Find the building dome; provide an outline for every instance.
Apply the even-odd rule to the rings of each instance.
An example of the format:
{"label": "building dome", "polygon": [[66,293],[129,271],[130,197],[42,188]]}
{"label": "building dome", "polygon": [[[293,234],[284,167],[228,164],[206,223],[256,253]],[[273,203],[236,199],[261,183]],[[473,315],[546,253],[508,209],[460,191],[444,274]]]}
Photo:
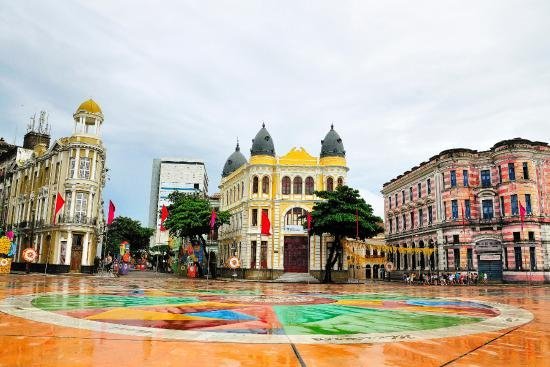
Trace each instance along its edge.
{"label": "building dome", "polygon": [[275,157],[275,153],[273,141],[269,133],[265,127],[265,124],[262,124],[262,127],[255,137],[252,141],[251,156],[262,155],[266,155],[270,156]]}
{"label": "building dome", "polygon": [[332,124],[330,130],[325,137],[321,142],[321,151],[320,156],[321,158],[326,157],[345,157],[345,152],[342,140],[339,135],[334,129]]}
{"label": "building dome", "polygon": [[229,175],[240,167],[247,163],[245,156],[240,152],[240,148],[238,142],[235,149],[235,150],[227,159],[222,172],[222,177],[225,177]]}
{"label": "building dome", "polygon": [[102,111],[100,107],[94,100],[90,99],[80,104],[75,113],[84,112],[90,113],[93,114],[102,114]]}

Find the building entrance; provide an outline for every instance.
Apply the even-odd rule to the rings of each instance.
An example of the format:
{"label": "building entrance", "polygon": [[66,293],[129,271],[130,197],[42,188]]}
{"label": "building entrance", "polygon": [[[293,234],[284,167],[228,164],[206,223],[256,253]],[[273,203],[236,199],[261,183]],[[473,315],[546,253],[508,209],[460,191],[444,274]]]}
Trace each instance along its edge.
{"label": "building entrance", "polygon": [[284,236],[284,272],[297,272],[304,273],[308,272],[308,255],[307,236]]}
{"label": "building entrance", "polygon": [[478,273],[486,273],[488,280],[502,281],[502,277],[503,267],[501,253],[502,255],[502,247],[500,242],[495,240],[481,240],[476,245],[476,251],[478,254],[477,258],[478,262]]}
{"label": "building entrance", "polygon": [[80,271],[81,263],[82,259],[83,239],[83,235],[79,234],[74,234],[72,239],[71,254],[70,271]]}

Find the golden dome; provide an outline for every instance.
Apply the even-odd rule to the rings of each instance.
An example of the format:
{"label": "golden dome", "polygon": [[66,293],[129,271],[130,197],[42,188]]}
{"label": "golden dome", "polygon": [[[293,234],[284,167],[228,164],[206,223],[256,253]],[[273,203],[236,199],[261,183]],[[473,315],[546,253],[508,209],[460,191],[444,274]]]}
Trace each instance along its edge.
{"label": "golden dome", "polygon": [[90,99],[86,101],[85,101],[77,108],[76,113],[80,112],[95,113],[102,114],[102,111],[100,107],[94,100]]}

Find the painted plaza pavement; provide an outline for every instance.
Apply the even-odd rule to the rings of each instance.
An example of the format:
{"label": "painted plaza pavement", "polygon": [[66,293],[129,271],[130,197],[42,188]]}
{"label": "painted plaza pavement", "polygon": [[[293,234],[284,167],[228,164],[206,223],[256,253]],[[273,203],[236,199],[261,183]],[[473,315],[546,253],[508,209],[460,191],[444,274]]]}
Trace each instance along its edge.
{"label": "painted plaza pavement", "polygon": [[144,273],[116,279],[79,276],[0,275],[0,345],[10,346],[0,357],[0,366],[148,366],[322,366],[483,366],[504,364],[508,366],[546,366],[550,353],[550,286],[521,286],[431,287],[381,283],[335,285],[311,284],[289,284],[187,280]]}

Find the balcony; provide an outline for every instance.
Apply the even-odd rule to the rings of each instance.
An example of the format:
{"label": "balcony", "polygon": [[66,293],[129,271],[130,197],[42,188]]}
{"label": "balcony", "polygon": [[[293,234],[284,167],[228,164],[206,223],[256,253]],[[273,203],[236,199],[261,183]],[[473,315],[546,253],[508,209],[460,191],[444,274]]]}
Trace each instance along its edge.
{"label": "balcony", "polygon": [[86,225],[90,225],[92,226],[97,225],[97,218],[90,218],[84,215],[80,215],[72,216],[62,215],[59,219],[57,223],[62,224],[75,224]]}

